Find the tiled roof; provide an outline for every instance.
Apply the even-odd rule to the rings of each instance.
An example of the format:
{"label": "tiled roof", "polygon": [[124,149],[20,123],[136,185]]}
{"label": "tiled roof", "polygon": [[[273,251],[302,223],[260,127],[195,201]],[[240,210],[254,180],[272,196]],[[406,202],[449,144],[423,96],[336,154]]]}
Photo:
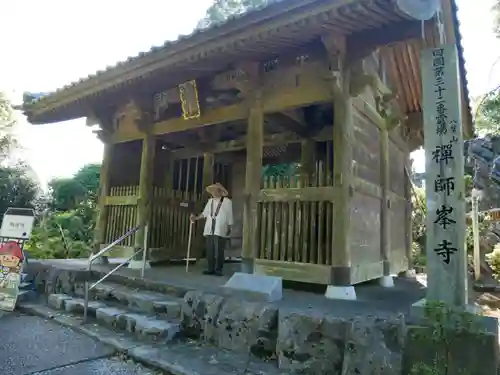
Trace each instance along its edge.
{"label": "tiled roof", "polygon": [[207,28],[195,28],[192,33],[185,35],[179,35],[177,39],[165,41],[161,46],[153,46],[147,51],[140,52],[134,56],[130,56],[125,60],[120,61],[113,65],[108,66],[104,69],[96,72],[80,79],[63,86],[51,92],[41,94],[37,93],[26,93],[32,99],[30,104],[40,101],[44,98],[56,93],[63,91],[94,78],[97,78],[101,75],[109,71],[134,62],[144,57],[170,48],[186,40],[209,31],[212,31],[224,25],[239,21],[244,18],[249,17],[253,14],[268,8],[280,6],[277,4],[291,0],[269,0],[266,4],[258,7],[252,8],[242,13],[230,16],[226,20],[219,22],[212,22]]}
{"label": "tiled roof", "polygon": [[[278,13],[284,2],[301,4],[301,0],[270,0],[266,5],[252,9],[246,12],[233,16],[222,22],[212,24],[208,27],[203,29],[195,29],[190,35],[179,36],[176,40],[170,41],[166,41],[162,46],[153,46],[147,51],[139,53],[113,65],[89,75],[77,81],[64,86],[51,93],[39,93],[26,96],[25,107],[28,110],[31,105],[40,103],[41,105],[47,99],[79,85],[94,80],[105,79],[104,75],[116,69],[123,68],[127,69],[142,63],[140,59],[155,58],[155,55],[169,50],[185,42],[195,39],[202,34],[210,33],[212,32],[216,33],[218,29],[226,28],[227,30],[241,22],[249,21],[252,22],[252,17],[256,14],[269,11],[269,14]],[[470,110],[470,105],[465,66],[464,54],[459,27],[457,1],[451,0],[454,26],[460,63],[460,70],[466,103]],[[387,0],[375,0],[378,2],[384,2]],[[266,17],[264,13],[261,17]],[[469,121],[471,121],[469,112]],[[328,0],[333,2],[336,0]],[[313,0],[308,1],[313,3]],[[323,0],[316,0],[320,2]]]}

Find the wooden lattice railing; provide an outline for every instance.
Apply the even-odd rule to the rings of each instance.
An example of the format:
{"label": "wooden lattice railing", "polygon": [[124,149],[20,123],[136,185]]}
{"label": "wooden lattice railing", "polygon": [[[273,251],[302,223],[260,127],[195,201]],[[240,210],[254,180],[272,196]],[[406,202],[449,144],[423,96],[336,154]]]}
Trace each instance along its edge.
{"label": "wooden lattice railing", "polygon": [[266,260],[309,263],[325,265],[331,265],[332,261],[334,208],[333,203],[334,196],[332,158],[326,157],[322,160],[317,160],[311,170],[305,170],[305,166],[299,166],[295,172],[289,170],[283,175],[272,175],[263,177],[263,183],[258,202],[258,258]]}
{"label": "wooden lattice railing", "polygon": [[[136,225],[137,215],[138,186],[123,186],[119,187],[113,187],[110,191],[110,196],[107,197],[105,203],[108,208],[108,214],[105,239],[106,244],[111,243]],[[135,233],[127,238],[120,245],[130,247],[134,245],[135,237]]]}

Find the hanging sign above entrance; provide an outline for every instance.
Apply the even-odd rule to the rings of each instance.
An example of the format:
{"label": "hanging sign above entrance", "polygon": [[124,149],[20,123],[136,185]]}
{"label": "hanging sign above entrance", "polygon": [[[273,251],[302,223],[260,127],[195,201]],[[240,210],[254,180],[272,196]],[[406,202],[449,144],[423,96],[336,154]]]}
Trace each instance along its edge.
{"label": "hanging sign above entrance", "polygon": [[192,80],[179,85],[180,98],[181,100],[183,115],[184,119],[188,120],[189,119],[199,118],[201,114],[200,111],[200,107],[198,97],[197,85],[195,80]]}

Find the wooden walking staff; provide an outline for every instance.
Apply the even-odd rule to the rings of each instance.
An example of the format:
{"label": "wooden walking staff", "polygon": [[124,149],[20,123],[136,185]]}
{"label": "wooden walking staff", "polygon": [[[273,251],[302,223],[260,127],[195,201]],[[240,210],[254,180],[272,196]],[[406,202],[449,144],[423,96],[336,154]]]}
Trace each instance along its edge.
{"label": "wooden walking staff", "polygon": [[187,254],[186,257],[186,273],[188,272],[189,268],[190,253],[191,249],[192,237],[192,233],[194,224],[191,220],[190,222],[188,236]]}

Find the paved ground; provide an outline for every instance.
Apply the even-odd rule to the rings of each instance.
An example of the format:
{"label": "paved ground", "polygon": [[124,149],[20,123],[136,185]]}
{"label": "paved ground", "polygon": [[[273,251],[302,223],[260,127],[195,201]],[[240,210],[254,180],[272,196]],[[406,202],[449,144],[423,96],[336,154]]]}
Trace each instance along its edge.
{"label": "paved ground", "polygon": [[5,375],[85,375],[89,374],[104,375],[154,375],[154,372],[134,363],[121,361],[114,357],[113,349],[88,337],[41,318],[15,313],[6,313],[0,312],[0,374]]}

